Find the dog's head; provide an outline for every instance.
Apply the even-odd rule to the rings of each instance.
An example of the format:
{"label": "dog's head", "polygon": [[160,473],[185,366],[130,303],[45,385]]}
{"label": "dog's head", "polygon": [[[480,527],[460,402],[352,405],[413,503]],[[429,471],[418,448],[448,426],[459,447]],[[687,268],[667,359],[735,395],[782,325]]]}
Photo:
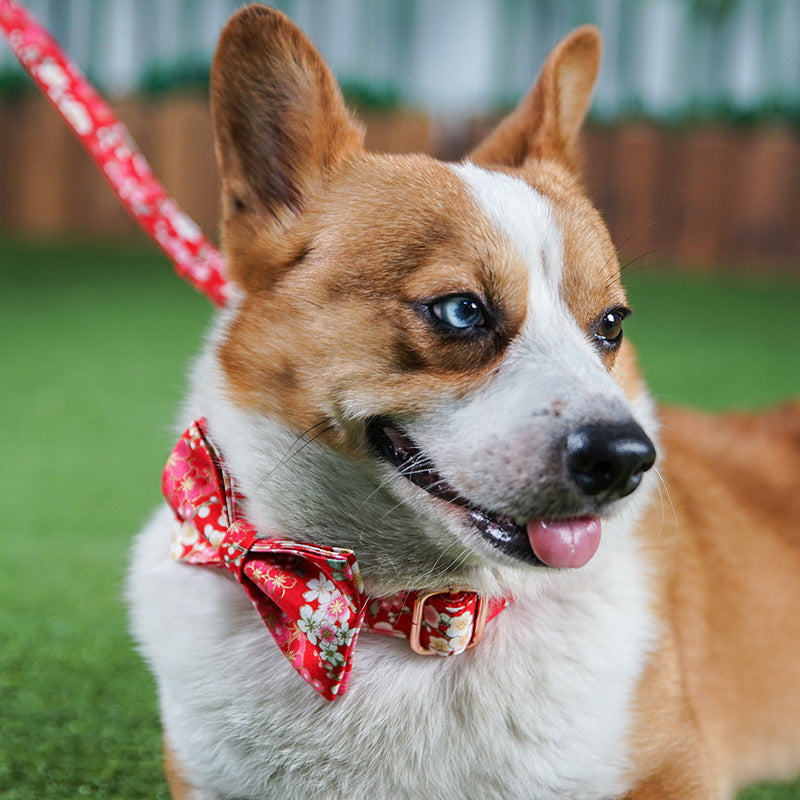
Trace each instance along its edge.
{"label": "dog's head", "polygon": [[367,581],[379,587],[445,585],[509,566],[579,567],[594,555],[602,526],[618,522],[656,454],[641,425],[649,425],[649,404],[621,330],[628,308],[610,235],[582,189],[576,163],[576,143],[598,69],[600,37],[590,26],[576,30],[551,53],[534,88],[467,161],[452,166],[424,156],[385,156],[368,153],[330,71],[304,35],[280,12],[253,5],[239,12],[223,31],[212,71],[212,106],[223,189],[223,233],[228,269],[239,295],[213,343],[206,380],[218,387],[205,412],[246,495],[253,521],[296,536],[355,549]]}

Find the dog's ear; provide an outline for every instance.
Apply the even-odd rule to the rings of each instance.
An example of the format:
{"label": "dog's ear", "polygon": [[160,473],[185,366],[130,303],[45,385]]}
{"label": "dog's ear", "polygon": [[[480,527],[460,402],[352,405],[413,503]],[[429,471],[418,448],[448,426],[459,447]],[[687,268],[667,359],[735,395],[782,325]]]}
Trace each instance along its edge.
{"label": "dog's ear", "polygon": [[217,157],[222,180],[223,235],[230,277],[244,287],[257,288],[270,284],[281,266],[296,259],[303,246],[293,231],[308,199],[323,187],[330,172],[349,154],[360,149],[364,133],[350,117],[334,76],[310,41],[283,13],[265,6],[251,5],[237,12],[224,28],[214,57],[211,76],[211,100]]}
{"label": "dog's ear", "polygon": [[530,159],[554,158],[574,170],[578,169],[577,148],[578,136],[589,105],[601,58],[601,35],[595,26],[585,25],[573,31],[555,47],[546,60],[536,83],[519,104],[469,156],[472,161],[487,166],[521,167]]}

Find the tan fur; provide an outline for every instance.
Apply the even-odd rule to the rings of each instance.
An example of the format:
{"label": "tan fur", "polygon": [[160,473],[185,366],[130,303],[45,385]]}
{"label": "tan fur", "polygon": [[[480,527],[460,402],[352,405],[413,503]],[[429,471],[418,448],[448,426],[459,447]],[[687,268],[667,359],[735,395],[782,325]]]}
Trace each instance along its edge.
{"label": "tan fur", "polygon": [[[264,266],[296,253],[292,236],[286,237],[286,229],[344,155],[360,145],[364,134],[347,113],[338,86],[316,50],[285,15],[255,4],[244,9],[229,22],[221,35],[211,76],[212,108],[217,154],[223,180],[223,215],[226,232],[225,244],[232,278],[255,289],[275,279],[275,270],[264,270]],[[256,261],[249,245],[252,238],[268,230],[275,234],[270,248],[258,251]],[[248,45],[255,31],[269,47],[256,49]],[[241,61],[244,52],[260,59],[257,64]]]}
{"label": "tan fur", "polygon": [[[464,207],[464,191],[450,170],[426,157],[399,157],[389,160],[359,153],[338,169],[335,182],[323,199],[311,203],[302,224],[303,236],[317,245],[269,290],[248,295],[220,353],[238,402],[288,422],[303,430],[332,419],[346,426],[348,404],[390,402],[412,410],[447,382],[455,396],[473,389],[477,380],[487,374],[521,326],[525,315],[525,271],[508,254],[477,210]],[[420,318],[413,304],[418,298],[470,291],[505,308],[501,335],[476,347],[473,343],[444,342]],[[392,408],[374,406],[372,414],[387,413]],[[367,198],[362,190],[365,185],[371,187]],[[335,340],[327,332],[338,331]]]}
{"label": "tan fur", "polygon": [[184,770],[170,745],[165,738],[164,743],[164,770],[171,796],[175,800],[192,800],[194,789],[186,780]]}
{"label": "tan fur", "polygon": [[[351,120],[329,71],[302,35],[280,14],[252,7],[237,15],[223,34],[213,73],[214,116],[225,197],[224,239],[232,277],[245,292],[241,305],[218,350],[235,403],[286,422],[299,431],[325,427],[324,436],[339,447],[363,454],[363,432],[350,418],[423,409],[431,394],[465,395],[486,381],[525,320],[525,270],[478,211],[451,170],[426,157],[377,157],[362,151],[360,128]],[[800,766],[800,492],[800,409],[797,405],[757,417],[715,417],[664,409],[659,467],[664,485],[638,532],[650,562],[653,606],[662,625],[661,640],[639,685],[630,744],[634,785],[626,800],[711,800],[727,795],[742,783],[767,776],[790,777]],[[575,146],[599,64],[600,40],[594,28],[584,26],[561,43],[548,58],[539,81],[518,107],[472,155],[474,162],[519,176],[550,200],[565,243],[564,302],[587,335],[603,310],[626,305],[614,249],[603,223],[581,189]],[[505,310],[498,336],[477,346],[432,335],[413,306],[418,299],[467,291]],[[625,343],[617,356],[606,355],[605,364],[632,400],[646,392],[631,347]],[[256,36],[268,43],[258,70],[244,63],[243,41]],[[167,764],[174,797],[190,796],[179,766],[167,748]],[[336,340],[321,334],[338,330]]]}
{"label": "tan fur", "polygon": [[[796,614],[800,604],[800,493],[796,490],[800,468],[800,406],[795,404],[758,416],[733,415],[716,417],[674,409],[663,410],[664,492],[644,527],[658,570],[655,595],[667,626],[661,647],[640,690],[639,730],[636,735],[643,771],[650,772],[663,758],[668,761],[654,771],[668,773],[672,781],[691,780],[700,785],[722,786],[726,792],[739,785],[770,777],[792,778],[797,772],[800,747],[800,615]],[[694,743],[676,764],[672,748],[680,740]],[[715,796],[701,793],[682,793],[683,797]]]}
{"label": "tan fur", "polygon": [[600,63],[601,43],[597,30],[588,25],[577,29],[553,50],[543,65],[539,80],[518,106],[469,157],[476,163],[497,166],[522,167],[526,161],[548,159],[574,168],[578,166],[577,139],[585,115]]}

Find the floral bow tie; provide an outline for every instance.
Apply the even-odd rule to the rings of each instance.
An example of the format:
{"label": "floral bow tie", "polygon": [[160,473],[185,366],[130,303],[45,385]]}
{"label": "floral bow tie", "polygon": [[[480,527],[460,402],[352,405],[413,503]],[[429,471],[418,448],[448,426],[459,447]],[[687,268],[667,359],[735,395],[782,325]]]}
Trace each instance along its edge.
{"label": "floral bow tie", "polygon": [[240,496],[206,432],[204,419],[194,422],[178,442],[166,464],[162,478],[162,492],[176,515],[171,557],[189,564],[225,567],[239,580],[275,641],[297,672],[328,701],[345,693],[351,669],[351,657],[362,626],[375,633],[408,638],[412,649],[421,654],[456,655],[479,642],[484,624],[506,606],[504,598],[486,602],[473,591],[449,591],[420,594],[412,591],[386,597],[366,598],[353,551],[265,537],[239,515]]}

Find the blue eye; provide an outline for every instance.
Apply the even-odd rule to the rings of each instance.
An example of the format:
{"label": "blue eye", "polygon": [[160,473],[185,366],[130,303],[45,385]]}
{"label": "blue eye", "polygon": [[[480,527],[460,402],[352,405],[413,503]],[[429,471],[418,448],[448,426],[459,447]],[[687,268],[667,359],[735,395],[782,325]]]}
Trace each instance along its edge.
{"label": "blue eye", "polygon": [[473,328],[482,326],[486,321],[483,309],[480,303],[472,297],[467,295],[455,295],[438,300],[431,304],[430,308],[435,316],[444,323],[452,328],[461,329]]}

